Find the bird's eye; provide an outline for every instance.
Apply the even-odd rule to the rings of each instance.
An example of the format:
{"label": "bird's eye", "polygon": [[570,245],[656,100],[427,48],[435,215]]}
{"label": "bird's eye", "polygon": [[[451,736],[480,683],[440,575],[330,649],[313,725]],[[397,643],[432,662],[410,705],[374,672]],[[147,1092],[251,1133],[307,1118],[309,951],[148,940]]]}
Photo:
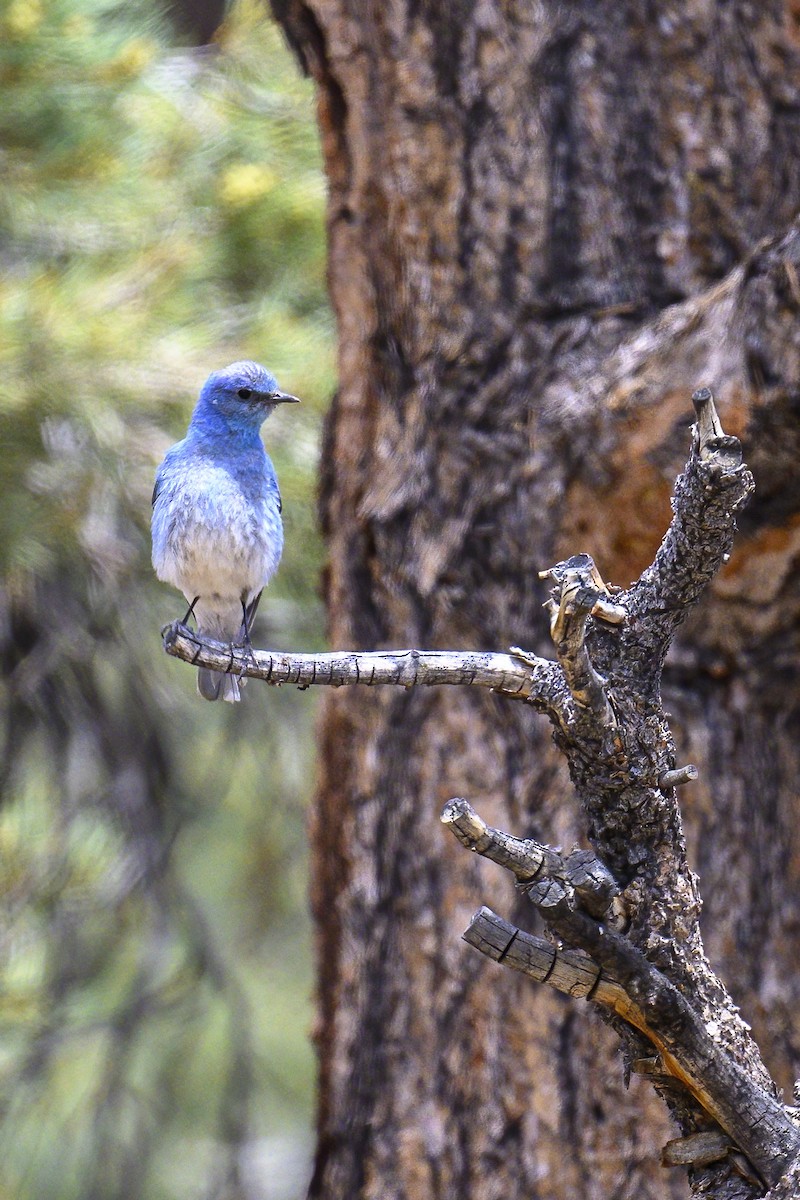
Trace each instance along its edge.
{"label": "bird's eye", "polygon": [[252,396],[252,390],[248,388],[240,388],[237,393],[240,399],[246,400]]}

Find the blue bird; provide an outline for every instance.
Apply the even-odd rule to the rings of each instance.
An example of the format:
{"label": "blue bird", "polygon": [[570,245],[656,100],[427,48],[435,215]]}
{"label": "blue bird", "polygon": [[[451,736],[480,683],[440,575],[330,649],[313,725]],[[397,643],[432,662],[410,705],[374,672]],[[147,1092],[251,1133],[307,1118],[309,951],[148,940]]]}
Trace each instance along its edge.
{"label": "blue bird", "polygon": [[[275,379],[261,364],[242,360],[210,375],[202,388],[185,438],[169,449],[157,472],[153,497],[152,532],[152,561],[158,578],[182,591],[196,618],[199,635],[219,640],[249,642],[249,632],[261,592],[278,567],[283,547],[281,499],[275,472],[260,436],[261,425],[279,403],[298,403],[297,398],[280,391]],[[240,701],[239,682],[235,676],[198,668],[198,691],[206,700]]]}

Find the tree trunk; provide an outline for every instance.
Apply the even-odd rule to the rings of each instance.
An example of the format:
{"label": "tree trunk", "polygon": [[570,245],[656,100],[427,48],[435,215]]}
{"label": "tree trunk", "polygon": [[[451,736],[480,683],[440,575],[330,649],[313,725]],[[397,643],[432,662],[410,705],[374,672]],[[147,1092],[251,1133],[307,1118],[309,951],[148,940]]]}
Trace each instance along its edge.
{"label": "tree trunk", "polygon": [[[730,562],[682,634],[664,680],[681,757],[701,766],[700,782],[682,791],[692,859],[701,881],[707,950],[754,1029],[773,1075],[790,1086],[799,1058],[796,895],[800,858],[794,798],[799,765],[796,688],[798,584],[790,569],[799,550],[796,411],[800,400],[800,240],[789,226],[800,201],[798,14],[782,3],[689,3],[676,10],[625,0],[620,4],[401,0],[273,0],[273,8],[317,86],[329,187],[330,287],[340,331],[340,388],[328,420],[322,466],[322,518],[330,552],[326,584],[332,646],[357,649],[403,646],[504,650],[512,644],[550,655],[537,570],[578,551],[591,552],[607,581],[627,585],[651,559],[669,520],[669,493],[688,444],[689,394],[702,383],[714,387],[725,427],[741,436],[758,488]],[[494,825],[552,844],[586,843],[571,785],[542,719],[523,705],[464,689],[401,692],[348,689],[327,699],[321,726],[321,775],[313,824],[313,903],[317,925],[320,1091],[314,1197],[488,1200],[686,1196],[686,1177],[658,1166],[660,1147],[672,1135],[661,1100],[639,1079],[625,1091],[615,1037],[586,1009],[483,961],[459,937],[482,902],[530,929],[531,913],[497,869],[460,849],[438,823],[444,801],[469,795]]]}

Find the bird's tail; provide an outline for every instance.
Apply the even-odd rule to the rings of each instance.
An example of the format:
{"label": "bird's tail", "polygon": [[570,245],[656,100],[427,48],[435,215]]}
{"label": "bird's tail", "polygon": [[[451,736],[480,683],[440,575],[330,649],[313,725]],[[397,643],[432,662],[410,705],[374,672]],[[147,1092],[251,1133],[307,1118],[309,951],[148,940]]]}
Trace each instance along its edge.
{"label": "bird's tail", "polygon": [[239,702],[241,697],[239,681],[235,675],[224,673],[216,672],[204,667],[198,667],[198,674],[197,687],[200,695],[207,700],[212,701],[219,699],[232,703]]}

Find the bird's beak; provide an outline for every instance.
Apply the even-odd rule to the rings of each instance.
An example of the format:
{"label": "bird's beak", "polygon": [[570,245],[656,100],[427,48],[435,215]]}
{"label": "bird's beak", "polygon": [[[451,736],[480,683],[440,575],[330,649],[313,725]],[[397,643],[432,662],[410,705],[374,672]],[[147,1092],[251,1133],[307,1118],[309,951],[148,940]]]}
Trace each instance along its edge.
{"label": "bird's beak", "polygon": [[271,394],[269,398],[271,403],[275,404],[282,403],[300,403],[300,399],[292,395],[278,391]]}

